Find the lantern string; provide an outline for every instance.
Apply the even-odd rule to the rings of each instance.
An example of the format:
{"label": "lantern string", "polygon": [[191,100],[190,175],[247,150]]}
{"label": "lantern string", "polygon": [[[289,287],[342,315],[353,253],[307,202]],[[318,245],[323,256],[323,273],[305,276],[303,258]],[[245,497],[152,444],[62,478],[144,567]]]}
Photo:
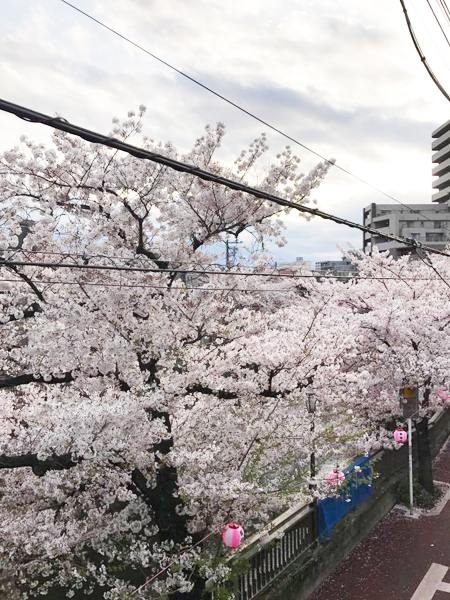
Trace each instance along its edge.
{"label": "lantern string", "polygon": [[163,568],[157,573],[132,592],[132,596],[138,592],[169,569],[172,565],[176,563],[183,554],[191,550],[202,543],[212,535],[221,529],[226,525],[224,523],[218,527],[214,529],[204,537],[200,540],[188,548],[183,550],[171,561]]}
{"label": "lantern string", "polygon": [[[160,571],[154,575],[140,586],[133,591],[131,595],[133,596],[169,569],[172,565],[176,563],[182,555],[196,547],[202,543],[212,535],[225,527],[226,523],[224,523],[214,529],[205,536],[200,540],[191,546],[183,550],[172,560],[164,567]],[[316,481],[325,481],[327,478],[316,478]],[[228,517],[232,508],[231,506],[228,512]],[[339,486],[341,482],[338,480],[337,485]]]}

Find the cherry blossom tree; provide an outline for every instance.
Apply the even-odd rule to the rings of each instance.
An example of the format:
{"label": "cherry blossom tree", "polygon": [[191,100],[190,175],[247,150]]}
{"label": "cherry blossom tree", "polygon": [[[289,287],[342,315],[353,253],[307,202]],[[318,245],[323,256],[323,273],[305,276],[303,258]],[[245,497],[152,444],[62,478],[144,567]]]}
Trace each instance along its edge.
{"label": "cherry blossom tree", "polygon": [[[220,558],[216,543],[222,525],[229,519],[242,520],[247,530],[257,529],[291,502],[308,498],[310,429],[304,390],[315,385],[319,406],[331,405],[329,395],[345,357],[355,351],[356,325],[351,326],[335,289],[325,298],[314,283],[299,285],[295,279],[242,275],[251,271],[244,266],[227,278],[212,264],[222,259],[218,247],[226,235],[252,234],[257,240],[284,243],[280,206],[57,132],[51,149],[22,138],[21,145],[0,157],[1,257],[11,259],[1,267],[0,430],[1,521],[0,562],[3,581],[13,581],[23,598],[46,594],[50,597],[156,598],[167,595],[173,600],[201,598],[207,578],[213,584],[229,576],[229,568]],[[174,147],[143,138],[143,146],[242,182],[254,176],[254,164],[268,148],[264,136],[254,141],[229,169],[214,158],[225,133],[220,124],[208,128],[189,153],[180,157]],[[306,177],[298,173],[298,160],[288,147],[257,182],[260,188],[304,204],[325,175],[330,163],[317,165]],[[331,428],[324,414],[317,427],[317,451],[323,455],[355,443],[355,419],[348,413]],[[123,123],[116,121],[111,135],[125,139],[141,131],[142,108]],[[248,257],[254,267],[264,269],[267,257],[256,251]],[[174,564],[149,584],[139,587],[174,559]],[[59,266],[11,265],[10,260],[50,264]],[[105,269],[120,264],[124,270]]]}
{"label": "cherry blossom tree", "polygon": [[[0,173],[1,249],[0,314],[0,462],[2,535],[0,545],[2,587],[12,582],[22,598],[43,594],[53,598],[71,597],[199,599],[205,594],[205,583],[219,585],[232,574],[219,543],[221,527],[230,519],[242,522],[247,532],[259,530],[290,504],[311,499],[309,457],[313,448],[319,464],[386,447],[394,447],[391,428],[401,421],[397,390],[406,382],[419,381],[422,401],[418,422],[422,484],[432,486],[427,417],[443,403],[436,391],[449,388],[448,324],[449,268],[446,258],[393,259],[384,254],[352,255],[364,279],[348,282],[269,277],[263,246],[268,239],[284,244],[281,207],[85,141],[55,132],[51,149],[22,138],[20,146],[2,155]],[[307,203],[330,165],[321,163],[306,176],[298,174],[298,160],[288,147],[261,177],[255,174],[255,164],[268,148],[263,135],[239,155],[232,170],[215,159],[226,130],[208,127],[189,154],[179,155],[174,147],[143,138],[143,146],[232,179],[239,179],[296,202]],[[226,276],[221,269],[221,245],[228,236],[252,236],[258,244],[244,251],[240,266]],[[140,132],[144,108],[123,123],[116,121],[111,135],[125,139]],[[313,390],[317,402],[314,433],[306,405],[306,390]],[[317,495],[329,493],[328,481],[320,473],[312,482]]]}
{"label": "cherry blossom tree", "polygon": [[[420,411],[415,417],[416,430],[418,435],[419,481],[429,492],[433,491],[433,483],[428,421],[431,414],[446,404],[439,396],[439,390],[448,390],[450,383],[449,326],[450,322],[449,300],[450,296],[449,275],[449,260],[443,256],[427,256],[419,250],[411,255],[395,260],[387,253],[374,252],[371,257],[353,252],[348,255],[357,265],[361,276],[369,279],[356,280],[341,288],[340,304],[353,326],[357,322],[359,331],[356,340],[357,351],[349,364],[343,367],[339,376],[342,380],[345,404],[350,405],[367,436],[368,450],[392,445],[392,426],[404,424],[399,404],[399,391],[403,386],[419,383]],[[319,290],[324,295],[326,289],[323,285]]]}

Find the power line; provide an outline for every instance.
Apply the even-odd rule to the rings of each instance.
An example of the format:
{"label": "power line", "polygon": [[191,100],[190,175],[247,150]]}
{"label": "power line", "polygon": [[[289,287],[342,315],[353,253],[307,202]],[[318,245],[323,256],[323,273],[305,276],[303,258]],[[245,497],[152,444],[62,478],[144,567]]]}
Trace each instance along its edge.
{"label": "power line", "polygon": [[[440,55],[443,61],[450,70],[450,66],[446,59],[443,55],[441,51],[435,41],[427,26],[423,20],[418,10],[411,1],[411,4],[415,11],[417,16],[420,20],[428,35],[431,41]],[[429,0],[427,0],[428,4],[444,35],[447,38],[437,17],[431,5]],[[450,233],[450,230],[443,221],[442,223],[442,229]],[[433,220],[432,218],[428,218],[425,214],[419,213],[420,215],[424,217],[428,220],[432,222]]]}
{"label": "power line", "polygon": [[[129,261],[136,260],[138,257],[136,256],[121,256],[104,254],[100,253],[94,254],[90,254],[79,252],[73,252],[69,251],[67,252],[44,250],[32,250],[20,248],[0,248],[0,252],[10,252],[15,253],[19,252],[29,254],[40,254],[57,256],[68,257],[76,257],[89,259],[94,258],[103,258],[108,259]],[[143,257],[139,256],[140,261]]]}
{"label": "power line", "polygon": [[[211,287],[189,286],[184,287],[152,285],[148,284],[111,283],[98,281],[92,282],[85,281],[45,280],[38,279],[26,281],[19,279],[0,278],[0,283],[17,283],[26,284],[30,283],[44,285],[54,285],[85,286],[111,288],[161,289],[170,292],[174,291],[183,292],[188,292],[192,290],[207,292],[222,291],[252,293],[257,292],[272,293],[288,293],[294,291],[296,288],[249,288],[227,287]],[[442,276],[436,271],[439,276],[435,278],[421,277],[384,277],[368,276],[360,277],[325,275],[304,275],[298,278],[304,279],[309,278],[322,279],[326,280],[355,281],[395,281],[401,283],[405,281],[419,282],[446,281],[450,281],[450,278],[446,278]]]}
{"label": "power line", "polygon": [[[126,41],[153,58],[171,69],[192,82],[243,112],[298,145],[307,150],[328,163],[333,164],[330,160],[324,157],[315,151],[278,129],[263,120],[217,92],[207,86],[194,78],[165,61],[125,36],[79,8],[65,0],[60,0],[65,4]],[[337,165],[334,166],[353,176],[352,174]]]}
{"label": "power line", "polygon": [[428,260],[424,259],[420,254],[416,248],[416,253],[418,257],[423,263],[431,268],[445,284],[446,286],[450,288],[450,284],[447,281],[441,274],[438,269],[435,268],[431,260],[430,260],[427,256]]}
{"label": "power line", "polygon": [[272,202],[281,206],[287,207],[369,233],[375,234],[383,238],[414,248],[418,247],[431,253],[450,257],[449,253],[427,246],[416,240],[382,232],[376,229],[353,222],[317,209],[293,202],[235,181],[221,177],[192,165],[186,164],[171,158],[128,144],[124,142],[72,124],[60,117],[52,117],[0,99],[0,110],[11,113],[28,122],[39,123],[77,136],[89,142],[100,144],[123,151],[139,159],[146,159],[166,166],[177,171],[188,173],[203,180],[212,182],[240,192],[247,193],[255,197]]}
{"label": "power line", "polygon": [[41,261],[17,261],[5,259],[0,257],[0,266],[30,266],[46,268],[63,268],[87,270],[98,270],[115,271],[136,272],[166,274],[171,274],[175,273],[179,274],[208,275],[250,276],[267,277],[288,277],[292,279],[301,276],[276,273],[259,272],[219,271],[203,269],[193,269],[138,267],[128,267],[113,265],[98,265],[66,263],[56,263]]}
{"label": "power line", "polygon": [[441,0],[438,0],[440,9],[449,23],[450,23],[450,12],[447,6],[445,1]]}
{"label": "power line", "polygon": [[427,2],[432,12],[434,17],[442,32],[446,40],[448,45],[450,46],[450,42],[446,35],[444,30],[429,0],[427,0]]}
{"label": "power line", "polygon": [[[63,268],[83,270],[117,271],[124,272],[166,274],[198,275],[254,277],[259,277],[275,279],[285,278],[289,280],[302,279],[321,279],[358,280],[381,280],[410,281],[431,281],[435,279],[411,277],[385,277],[352,275],[346,276],[317,273],[309,273],[305,274],[292,272],[288,274],[277,271],[270,272],[254,270],[250,271],[232,271],[204,269],[186,269],[172,268],[162,269],[150,267],[135,267],[111,265],[97,265],[69,263],[54,263],[43,261],[14,261],[0,257],[0,267],[9,267],[26,266],[46,268]],[[167,286],[157,286],[145,284],[130,284],[130,287],[154,287],[163,289]],[[204,289],[199,287],[189,286],[189,289]],[[47,280],[38,280],[35,282],[47,283]],[[107,284],[119,287],[123,284]],[[37,253],[46,253],[43,251],[29,251]],[[72,282],[76,284],[83,284],[86,282]],[[85,259],[85,255],[80,255]],[[23,252],[29,253],[24,249]],[[72,257],[76,255],[68,255]]]}
{"label": "power line", "polygon": [[[142,263],[151,263],[151,269],[155,261],[142,255],[128,256],[122,256],[103,254],[97,253],[97,254],[61,252],[42,250],[32,250],[20,248],[0,248],[0,253],[9,253],[8,260],[11,260],[18,253],[26,255],[45,255],[62,257],[62,259],[79,258],[84,260],[99,259],[104,259],[110,261],[113,265],[115,261],[124,261],[129,268],[133,262]],[[170,261],[163,259],[158,259],[168,265],[173,265],[173,269],[180,268],[184,265],[189,265],[189,269],[199,269],[202,273],[206,270],[216,268],[221,270],[213,272],[218,275],[228,267],[217,263],[210,263],[206,265],[192,261],[186,262],[174,261]],[[285,271],[289,269],[289,265],[278,265],[280,266],[267,265],[267,268],[273,268],[273,276],[291,277],[289,274],[282,274],[277,270],[282,269]],[[252,267],[244,265],[236,265],[236,268],[244,268],[252,271],[256,275],[261,273],[260,267]],[[161,273],[162,269],[159,268],[154,270]],[[166,271],[173,272],[172,268],[167,268]],[[291,273],[296,272],[290,268]],[[233,271],[229,274],[235,274]],[[0,263],[2,258],[0,255]]]}
{"label": "power line", "polygon": [[420,13],[417,7],[416,8],[412,0],[410,0],[412,8],[413,8],[418,18],[421,22],[429,37],[431,42],[434,46],[441,57],[446,66],[450,69],[450,64],[444,56],[436,41],[436,36],[432,34],[427,26]]}
{"label": "power line", "polygon": [[429,65],[421,49],[414,31],[405,6],[404,0],[400,0],[403,10],[407,24],[409,32],[413,41],[415,47],[419,55],[421,60],[425,67],[428,73],[438,88],[445,97],[446,99],[450,101],[450,97],[442,86]]}
{"label": "power line", "polygon": [[[436,48],[445,64],[450,68],[446,60],[442,54],[440,50],[434,41],[433,37],[428,30],[424,22],[423,22],[417,9],[412,5],[417,15],[422,22],[433,44]],[[427,1],[438,23],[441,28],[444,35],[448,41],[447,37],[444,32],[439,21],[436,16],[432,7],[429,0]],[[434,219],[429,217],[425,215],[419,211],[412,211],[415,212],[429,221],[433,223]],[[442,221],[442,229],[450,233],[449,227]],[[405,207],[410,209],[412,208],[403,204],[401,205]]]}
{"label": "power line", "polygon": [[[213,271],[212,267],[222,267],[222,265],[210,264],[201,268],[195,269],[195,262],[194,268],[182,270],[183,274],[222,275],[259,276],[272,278],[305,279],[335,279],[343,281],[375,280],[386,281],[390,280],[409,281],[435,281],[435,279],[412,277],[403,278],[399,277],[385,277],[348,275],[334,275],[330,272],[314,272],[305,274],[299,273],[282,266],[274,267],[271,273],[259,271],[257,267],[243,267],[252,271],[225,271],[225,264],[220,271]],[[119,260],[131,262],[137,258],[132,256],[124,257],[102,254],[90,255],[86,253],[69,253],[65,252],[26,250],[22,248],[0,248],[0,252],[22,253],[26,255],[35,254],[58,256],[65,258],[81,258],[85,261],[98,258],[111,260],[111,262]],[[187,289],[198,289],[206,291],[226,291],[231,290],[248,292],[279,291],[277,292],[290,291],[283,289],[276,290],[266,289],[218,288],[206,288],[190,285]],[[137,287],[161,289],[169,289],[165,286],[142,284],[105,284],[106,287]],[[103,286],[102,282],[72,282],[40,280],[32,283],[52,283],[94,285]],[[138,268],[133,268],[129,266],[116,268],[110,266],[107,270],[112,270],[145,272],[146,267]],[[151,268],[150,272],[161,273],[174,273],[177,268],[181,267],[182,263],[176,263],[174,269],[156,269]],[[432,266],[439,278],[445,281],[444,277]],[[29,261],[29,266],[40,266],[37,262]],[[415,253],[421,260],[425,262],[416,249]],[[88,268],[95,270],[96,266],[92,265]],[[64,266],[63,263],[55,263],[59,266]],[[2,259],[0,255],[0,268],[2,265]],[[83,268],[84,264],[74,268]],[[183,290],[186,288],[173,288]],[[10,262],[9,258],[4,260]],[[139,256],[139,261],[143,258]]]}
{"label": "power line", "polygon": [[29,282],[19,279],[5,279],[0,279],[0,283],[4,282],[15,283],[31,283],[45,285],[51,285],[55,284],[66,285],[89,286],[111,288],[125,288],[162,289],[170,292],[175,291],[184,292],[188,292],[192,290],[197,290],[207,292],[219,291],[242,292],[271,292],[286,293],[294,290],[294,288],[287,289],[253,288],[219,287],[204,287],[194,286],[184,287],[151,285],[147,284],[134,284],[118,283],[116,284],[104,282],[69,281],[59,280],[29,280]]}
{"label": "power line", "polygon": [[292,142],[308,151],[343,172],[406,208],[425,217],[426,219],[431,220],[420,212],[413,209],[382,190],[332,161],[326,158],[322,155],[259,117],[199,81],[160,58],[146,49],[125,36],[66,0],[60,0],[65,4],[132,45],[182,76],[236,108]]}

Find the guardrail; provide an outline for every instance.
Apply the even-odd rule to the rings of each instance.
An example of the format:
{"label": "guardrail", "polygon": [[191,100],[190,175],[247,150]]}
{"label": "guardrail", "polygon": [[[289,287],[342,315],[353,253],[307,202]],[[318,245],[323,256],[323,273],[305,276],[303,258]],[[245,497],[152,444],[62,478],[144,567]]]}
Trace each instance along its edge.
{"label": "guardrail", "polygon": [[287,511],[271,522],[269,529],[263,534],[257,534],[248,539],[244,547],[234,558],[241,560],[249,560],[250,564],[249,569],[235,579],[235,600],[253,600],[262,592],[314,542],[316,537],[316,512],[313,503],[306,505],[297,505]]}

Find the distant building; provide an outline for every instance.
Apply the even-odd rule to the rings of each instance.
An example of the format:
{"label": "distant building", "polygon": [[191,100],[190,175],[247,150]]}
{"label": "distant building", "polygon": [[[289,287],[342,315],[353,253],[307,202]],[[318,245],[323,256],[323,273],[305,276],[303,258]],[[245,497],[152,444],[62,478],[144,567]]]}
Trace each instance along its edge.
{"label": "distant building", "polygon": [[[415,239],[428,246],[443,250],[450,240],[450,214],[449,207],[445,203],[430,204],[412,204],[408,208],[400,204],[372,204],[363,209],[363,224],[393,235]],[[363,232],[363,251],[369,255],[375,246],[381,251],[389,251],[394,258],[410,253],[412,249],[399,242],[391,241],[377,235]]]}
{"label": "distant building", "polygon": [[338,261],[328,261],[316,262],[315,273],[325,276],[327,275],[331,275],[344,278],[357,274],[358,270],[356,266],[348,259],[343,258]]}
{"label": "distant building", "polygon": [[[432,169],[432,175],[436,177],[431,186],[438,192],[432,195],[432,203],[426,204],[414,204],[407,207],[400,204],[372,204],[363,210],[363,223],[381,231],[395,235],[412,238],[428,246],[441,250],[450,242],[450,210],[448,204],[450,200],[450,119],[432,133],[432,162],[437,165]],[[363,232],[363,252],[370,254],[375,246],[381,251],[389,251],[394,258],[411,253],[411,248],[405,247],[402,243],[387,240],[380,236]]]}
{"label": "distant building", "polygon": [[[428,246],[441,250],[450,242],[450,211],[448,203],[450,199],[450,119],[432,133],[432,162],[437,165],[432,169],[432,175],[436,177],[432,185],[438,192],[432,195],[432,203],[426,204],[414,204],[407,207],[400,204],[372,204],[363,210],[363,224],[367,225],[386,233],[414,239]],[[401,243],[387,240],[380,236],[363,232],[363,252],[370,254],[375,246],[381,251],[389,251],[391,255],[397,258],[402,255],[411,253],[411,249]]]}
{"label": "distant building", "polygon": [[297,257],[295,262],[285,263],[275,263],[275,266],[280,273],[281,274],[288,274],[293,273],[297,271],[311,271],[311,261],[303,260],[303,257]]}

